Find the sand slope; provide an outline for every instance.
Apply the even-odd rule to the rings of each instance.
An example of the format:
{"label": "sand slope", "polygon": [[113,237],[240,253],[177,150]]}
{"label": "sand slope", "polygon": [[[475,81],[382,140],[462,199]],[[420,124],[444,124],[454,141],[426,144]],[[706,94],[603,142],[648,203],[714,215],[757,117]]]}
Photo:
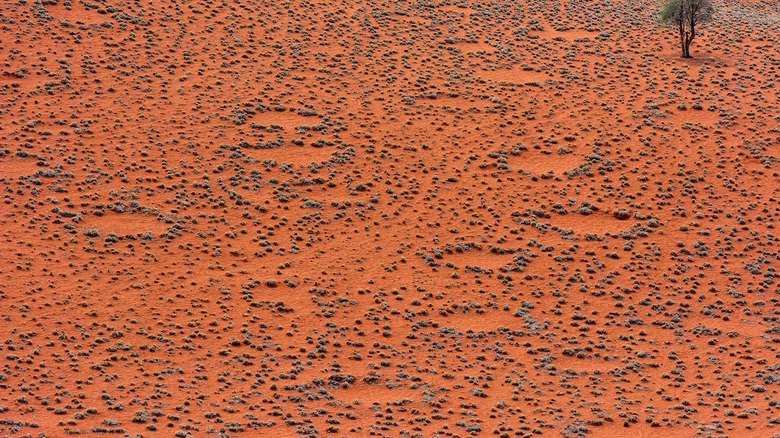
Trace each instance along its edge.
{"label": "sand slope", "polygon": [[38,1],[9,2],[0,12],[0,184],[3,194],[0,253],[0,358],[0,432],[6,435],[281,436],[770,436],[780,422],[778,347],[778,238],[774,223],[780,212],[778,73],[780,8],[772,1],[724,1],[717,20],[696,40],[693,60],[680,60],[674,32],[655,26],[655,2],[571,1],[486,2]]}

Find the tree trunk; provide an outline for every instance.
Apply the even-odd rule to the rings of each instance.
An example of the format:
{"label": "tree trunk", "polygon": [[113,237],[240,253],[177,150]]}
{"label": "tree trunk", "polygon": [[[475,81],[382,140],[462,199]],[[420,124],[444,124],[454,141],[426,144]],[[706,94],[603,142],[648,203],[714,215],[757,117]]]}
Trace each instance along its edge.
{"label": "tree trunk", "polygon": [[686,42],[685,32],[684,21],[680,19],[679,24],[679,30],[681,47],[682,53],[682,57],[685,58],[686,56],[686,49],[685,40]]}
{"label": "tree trunk", "polygon": [[692,18],[690,24],[690,31],[686,33],[685,46],[685,58],[693,58],[690,54],[690,46],[696,35],[695,28],[695,24]]}
{"label": "tree trunk", "polygon": [[679,14],[678,18],[679,28],[681,43],[682,55],[685,59],[687,56],[685,41],[686,40],[685,31],[686,23],[684,11],[685,5],[685,1],[680,0],[679,5]]}

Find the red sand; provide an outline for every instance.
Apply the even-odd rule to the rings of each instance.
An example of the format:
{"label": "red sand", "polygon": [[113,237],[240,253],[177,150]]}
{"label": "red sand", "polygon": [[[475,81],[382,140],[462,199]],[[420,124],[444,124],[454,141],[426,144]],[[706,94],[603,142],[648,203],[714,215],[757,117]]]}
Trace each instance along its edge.
{"label": "red sand", "polygon": [[0,174],[4,200],[0,254],[3,369],[0,373],[0,432],[11,436],[109,433],[151,436],[563,436],[770,436],[780,422],[778,351],[778,171],[778,7],[774,2],[728,1],[694,44],[694,60],[679,59],[675,34],[654,24],[655,2],[362,3],[262,2],[27,2],[3,5],[0,15]]}

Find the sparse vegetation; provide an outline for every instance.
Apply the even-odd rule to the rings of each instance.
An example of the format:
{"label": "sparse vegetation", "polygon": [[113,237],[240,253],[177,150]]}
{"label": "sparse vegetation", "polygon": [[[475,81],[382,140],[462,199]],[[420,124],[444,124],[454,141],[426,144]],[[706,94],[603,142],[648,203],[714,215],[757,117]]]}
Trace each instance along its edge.
{"label": "sparse vegetation", "polygon": [[649,25],[659,3],[561,2],[265,2],[249,1],[127,2],[5,1],[0,16],[0,191],[2,195],[0,270],[1,430],[8,436],[122,435],[197,436],[606,436],[618,427],[633,435],[771,436],[779,422],[777,223],[780,216],[776,97],[778,24],[775,1],[719,1],[716,21],[691,33],[697,59],[678,59],[679,34]]}

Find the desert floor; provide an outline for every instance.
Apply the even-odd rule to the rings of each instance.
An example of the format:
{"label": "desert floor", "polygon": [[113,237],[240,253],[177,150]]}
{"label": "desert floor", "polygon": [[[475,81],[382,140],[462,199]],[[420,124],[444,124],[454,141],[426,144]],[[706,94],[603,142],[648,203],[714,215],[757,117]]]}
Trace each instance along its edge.
{"label": "desert floor", "polygon": [[718,0],[719,12],[693,44],[694,59],[681,59],[675,31],[658,26],[656,1],[337,1],[9,0],[0,7],[0,348],[0,432],[3,436],[128,435],[158,436],[623,437],[768,437],[780,427],[780,259],[777,223],[780,219],[780,6],[776,1]]}

